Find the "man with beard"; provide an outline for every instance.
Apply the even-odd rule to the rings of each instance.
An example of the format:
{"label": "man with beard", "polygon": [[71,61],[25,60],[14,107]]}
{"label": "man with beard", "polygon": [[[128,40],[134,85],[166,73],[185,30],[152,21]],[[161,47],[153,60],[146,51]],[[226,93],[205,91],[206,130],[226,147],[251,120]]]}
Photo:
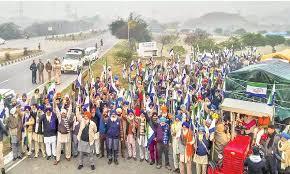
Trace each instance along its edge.
{"label": "man with beard", "polygon": [[109,159],[108,164],[110,165],[113,161],[114,159],[114,163],[117,165],[119,164],[118,161],[119,140],[120,136],[120,120],[117,115],[116,111],[113,110],[111,113],[111,116],[107,123],[107,140]]}

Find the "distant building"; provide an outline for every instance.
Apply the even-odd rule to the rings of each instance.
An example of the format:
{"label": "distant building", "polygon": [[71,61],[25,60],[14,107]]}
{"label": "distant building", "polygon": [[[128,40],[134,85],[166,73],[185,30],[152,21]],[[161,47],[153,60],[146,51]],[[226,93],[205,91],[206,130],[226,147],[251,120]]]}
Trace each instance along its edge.
{"label": "distant building", "polygon": [[145,58],[146,57],[156,57],[158,56],[158,52],[157,43],[155,42],[141,42],[143,43],[139,43],[139,46],[137,50],[138,54],[138,56]]}

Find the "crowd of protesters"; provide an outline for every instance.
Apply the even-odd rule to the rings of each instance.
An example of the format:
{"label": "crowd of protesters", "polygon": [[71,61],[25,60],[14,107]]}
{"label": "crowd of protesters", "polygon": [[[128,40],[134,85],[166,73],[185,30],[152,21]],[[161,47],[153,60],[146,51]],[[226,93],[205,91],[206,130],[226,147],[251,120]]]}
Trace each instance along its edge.
{"label": "crowd of protesters", "polygon": [[[72,92],[63,96],[50,88],[43,91],[36,90],[30,99],[24,94],[12,100],[12,106],[9,110],[9,114],[0,125],[0,139],[9,132],[14,161],[26,155],[31,158],[36,158],[40,155],[48,160],[54,160],[54,165],[58,165],[61,161],[62,150],[66,160],[70,161],[71,157],[78,158],[78,164],[77,169],[81,170],[84,166],[84,158],[88,156],[91,170],[95,170],[96,157],[108,159],[108,165],[118,165],[121,159],[138,161],[147,165],[156,165],[157,170],[164,167],[177,173],[188,173],[206,174],[209,161],[217,161],[219,156],[230,139],[230,129],[228,116],[220,114],[219,107],[223,99],[223,84],[225,76],[231,71],[257,62],[259,56],[247,53],[237,57],[228,50],[220,53],[200,56],[194,62],[189,55],[183,61],[178,58],[171,58],[161,62],[151,59],[143,61],[132,61],[131,65],[122,69],[122,77],[118,77],[110,66],[105,66],[101,76],[84,81],[80,74],[74,85]],[[248,132],[254,134],[255,139],[253,153],[245,162],[249,173],[275,173],[290,166],[290,136],[286,133],[277,133],[273,125],[266,125],[257,131],[258,123],[252,117],[250,121],[246,115],[242,123]],[[46,65],[44,69],[52,71],[51,67]],[[259,150],[264,150],[264,156],[260,155]],[[121,78],[127,82],[121,85]],[[30,69],[39,69],[36,65]],[[0,144],[0,151],[2,152],[2,144]],[[2,155],[2,165],[3,169],[3,153]],[[196,168],[191,168],[193,163]]]}

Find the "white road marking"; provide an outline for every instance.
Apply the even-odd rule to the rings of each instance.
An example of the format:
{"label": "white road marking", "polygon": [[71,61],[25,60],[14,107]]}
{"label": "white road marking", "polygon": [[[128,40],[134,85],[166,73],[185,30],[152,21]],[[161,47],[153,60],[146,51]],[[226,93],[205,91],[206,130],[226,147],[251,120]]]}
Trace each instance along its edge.
{"label": "white road marking", "polygon": [[0,85],[7,82],[8,81],[10,80],[9,79],[2,81],[0,84]]}
{"label": "white road marking", "polygon": [[15,167],[20,163],[28,157],[24,156],[23,158],[11,166],[6,170],[6,173],[13,169]]}

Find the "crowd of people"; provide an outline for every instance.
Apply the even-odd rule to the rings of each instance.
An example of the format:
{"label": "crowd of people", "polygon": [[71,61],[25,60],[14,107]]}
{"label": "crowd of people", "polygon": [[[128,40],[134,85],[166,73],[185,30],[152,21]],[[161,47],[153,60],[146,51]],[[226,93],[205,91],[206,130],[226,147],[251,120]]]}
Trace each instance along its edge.
{"label": "crowd of people", "polygon": [[[62,94],[50,89],[45,89],[42,93],[37,89],[30,99],[24,94],[12,100],[12,106],[3,123],[0,122],[0,139],[9,132],[11,145],[14,161],[26,155],[31,158],[36,158],[40,155],[48,160],[54,160],[54,165],[58,165],[61,161],[62,149],[66,160],[70,161],[72,157],[79,159],[77,169],[81,170],[84,166],[84,158],[88,156],[91,170],[95,169],[96,158],[107,158],[108,165],[119,164],[120,158],[130,160],[139,161],[147,165],[156,165],[157,170],[164,167],[177,173],[188,173],[206,174],[209,161],[218,161],[223,149],[231,139],[229,117],[225,114],[221,115],[219,107],[223,99],[224,90],[223,89],[224,79],[229,72],[258,61],[258,57],[253,54],[246,54],[236,56],[228,50],[217,54],[213,53],[209,56],[203,55],[194,61],[189,55],[183,60],[171,58],[161,62],[151,59],[144,61],[134,61],[122,70],[122,77],[117,76],[113,68],[104,66],[103,73],[99,76],[86,81],[79,75],[70,94]],[[277,173],[280,168],[285,169],[290,166],[290,136],[286,133],[277,133],[274,126],[269,123],[260,127],[257,119],[244,115],[241,121],[246,133],[252,137],[253,153],[245,162],[249,173]],[[36,69],[44,69],[40,63],[29,68],[36,74]],[[260,155],[260,150],[264,151],[264,157]],[[195,170],[191,167],[195,163]]]}

